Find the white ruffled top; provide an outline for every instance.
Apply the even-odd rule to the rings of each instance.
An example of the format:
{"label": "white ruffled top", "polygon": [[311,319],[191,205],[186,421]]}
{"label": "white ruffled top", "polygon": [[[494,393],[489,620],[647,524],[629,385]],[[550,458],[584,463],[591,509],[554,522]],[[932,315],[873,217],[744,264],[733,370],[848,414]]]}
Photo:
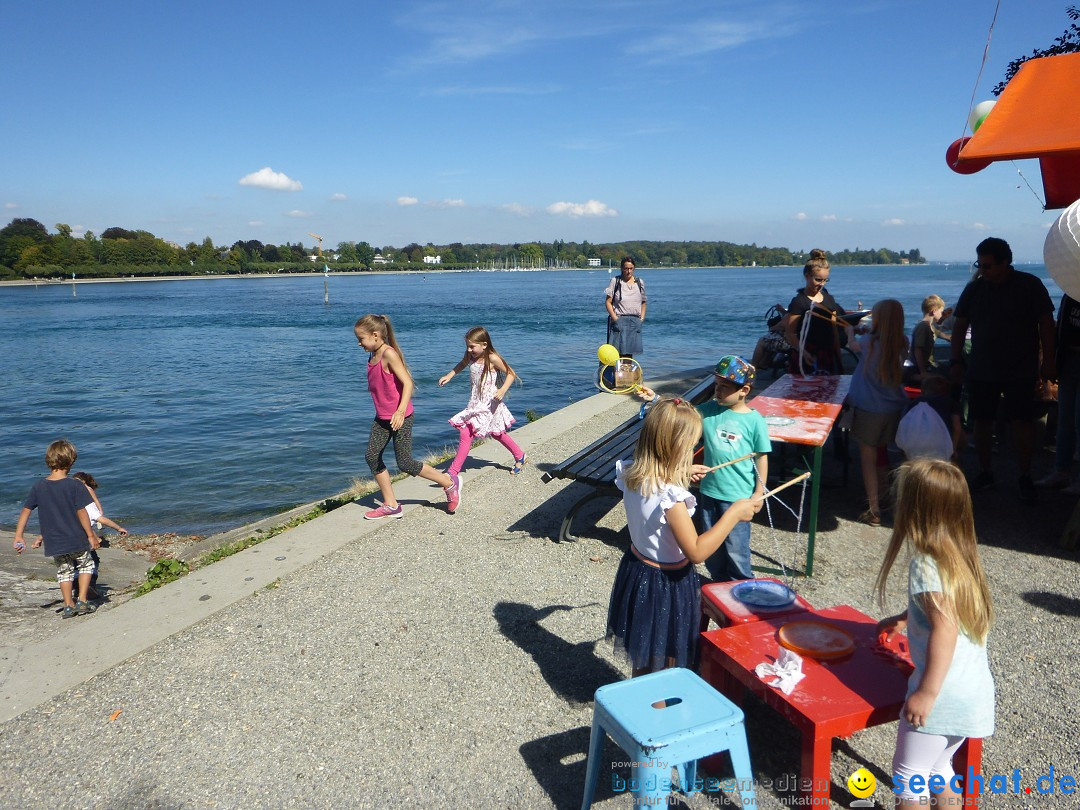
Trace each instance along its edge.
{"label": "white ruffled top", "polygon": [[631,466],[631,462],[617,461],[615,485],[623,494],[623,502],[626,513],[629,532],[634,546],[643,557],[662,564],[681,563],[685,558],[666,519],[666,511],[678,503],[684,503],[690,515],[694,514],[696,507],[696,498],[685,488],[672,484],[663,485],[659,492],[647,496],[626,487],[623,478],[624,472]]}

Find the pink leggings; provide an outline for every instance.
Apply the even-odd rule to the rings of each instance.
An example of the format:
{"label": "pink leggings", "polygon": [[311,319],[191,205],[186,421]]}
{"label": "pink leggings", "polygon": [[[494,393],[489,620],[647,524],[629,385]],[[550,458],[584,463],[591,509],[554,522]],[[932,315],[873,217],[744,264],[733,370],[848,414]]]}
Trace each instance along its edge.
{"label": "pink leggings", "polygon": [[[459,474],[470,451],[474,437],[473,429],[467,424],[458,428],[460,436],[458,451],[447,472],[452,475]],[[516,442],[510,436],[508,432],[490,435],[512,453],[515,461],[520,459],[525,455]]]}

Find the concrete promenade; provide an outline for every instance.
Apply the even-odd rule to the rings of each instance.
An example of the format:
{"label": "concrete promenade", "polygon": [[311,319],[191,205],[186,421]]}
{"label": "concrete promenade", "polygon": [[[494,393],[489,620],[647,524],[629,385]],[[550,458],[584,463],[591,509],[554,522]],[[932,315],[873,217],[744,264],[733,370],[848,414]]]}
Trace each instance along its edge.
{"label": "concrete promenade", "polygon": [[[562,517],[584,488],[540,481],[541,473],[637,411],[636,401],[599,394],[514,431],[533,462],[521,477],[507,475],[509,455],[494,441],[478,449],[466,467],[463,502],[455,516],[446,515],[441,490],[417,478],[394,485],[407,513],[401,521],[363,522],[369,502],[342,507],[142,597],[55,625],[36,639],[23,632],[0,642],[0,808],[579,807],[595,688],[625,676],[603,639],[610,583],[629,538],[616,500],[597,500],[579,517],[579,543],[554,543]],[[1022,772],[1025,785],[1049,770],[1078,777],[1080,665],[1071,649],[1080,614],[1077,553],[1056,549],[1056,537],[1074,505],[1062,496],[1047,496],[1038,510],[1026,510],[1003,488],[975,496],[981,541],[998,613],[990,650],[998,691],[998,733],[986,743],[984,772]],[[862,506],[856,466],[845,490],[835,463],[826,472],[814,579],[794,584],[817,607],[844,603],[881,616],[870,591],[889,533],[854,522]],[[752,761],[757,778],[778,783],[798,771],[798,738],[781,718],[751,700],[747,708]],[[887,781],[896,727],[888,724],[838,744],[833,757],[833,801],[848,807],[847,776],[861,765]],[[596,803],[602,807],[631,807],[630,796],[612,791],[611,773],[626,779],[625,757],[609,742]],[[755,524],[754,547],[794,561],[806,536]],[[986,806],[1076,807],[1075,797],[1012,795]],[[789,807],[791,794],[759,788],[759,807]],[[729,797],[717,792],[685,800],[689,807],[729,806]],[[897,574],[889,613],[902,608],[905,581]],[[886,787],[878,787],[878,806],[889,806]],[[680,379],[666,386],[680,392],[692,382]]]}

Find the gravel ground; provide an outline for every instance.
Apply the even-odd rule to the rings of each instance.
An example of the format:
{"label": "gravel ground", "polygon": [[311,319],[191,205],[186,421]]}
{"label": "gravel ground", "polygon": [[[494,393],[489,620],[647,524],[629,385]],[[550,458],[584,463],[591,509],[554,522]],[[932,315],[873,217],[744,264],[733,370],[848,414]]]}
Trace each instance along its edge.
{"label": "gravel ground", "polygon": [[[554,543],[565,510],[585,491],[581,486],[540,482],[541,472],[608,430],[638,406],[621,400],[611,410],[529,451],[533,464],[517,479],[495,464],[468,468],[463,504],[455,517],[442,512],[438,489],[430,489],[433,503],[296,573],[1,727],[0,806],[24,808],[441,807],[579,807],[595,688],[626,676],[603,637],[609,588],[628,540],[621,508],[614,500],[597,500],[578,517],[579,543]],[[985,744],[983,773],[1021,772],[1026,785],[1043,773],[1080,775],[1077,707],[1080,703],[1080,665],[1066,647],[1080,616],[1077,552],[1061,552],[1055,542],[1073,506],[1065,495],[1045,497],[1039,509],[1022,508],[1006,486],[975,496],[980,536],[999,618],[991,636],[991,661],[997,684],[997,733]],[[883,615],[870,591],[889,533],[853,522],[862,507],[856,467],[844,489],[839,465],[830,460],[825,475],[814,577],[794,584],[816,607],[848,603],[872,615]],[[758,778],[778,783],[798,772],[798,737],[782,718],[751,699],[746,705],[752,764]],[[832,800],[847,807],[846,777],[861,765],[887,781],[896,727],[887,724],[835,745]],[[623,755],[609,741],[597,796],[599,807],[631,807],[631,797],[611,792],[610,772],[628,778]],[[805,537],[784,528],[755,527],[754,547],[792,561]],[[1056,794],[993,797],[987,807],[1077,807],[1077,799]],[[789,807],[793,796],[759,788],[759,807]],[[683,801],[690,807],[731,806],[726,795],[697,795]],[[897,576],[889,613],[903,607],[903,576]]]}

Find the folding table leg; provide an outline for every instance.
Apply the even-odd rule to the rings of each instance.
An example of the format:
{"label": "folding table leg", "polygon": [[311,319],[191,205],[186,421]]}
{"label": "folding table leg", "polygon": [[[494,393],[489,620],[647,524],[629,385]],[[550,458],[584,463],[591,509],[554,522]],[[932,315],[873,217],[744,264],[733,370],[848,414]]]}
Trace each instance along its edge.
{"label": "folding table leg", "polygon": [[813,466],[810,484],[811,496],[805,574],[806,578],[813,575],[813,561],[818,515],[821,476],[822,446],[815,446],[813,453]]}

